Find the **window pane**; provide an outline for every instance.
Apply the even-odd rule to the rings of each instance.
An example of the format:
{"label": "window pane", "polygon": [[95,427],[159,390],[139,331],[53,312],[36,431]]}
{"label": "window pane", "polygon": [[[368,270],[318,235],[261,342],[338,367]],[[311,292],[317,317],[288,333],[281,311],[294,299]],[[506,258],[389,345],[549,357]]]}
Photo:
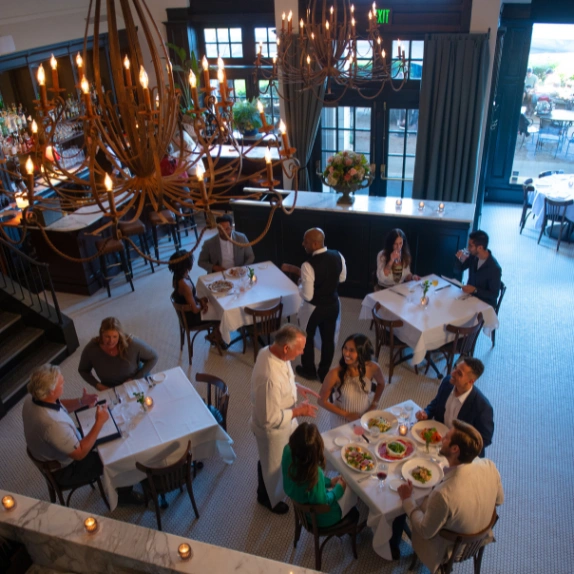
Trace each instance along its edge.
{"label": "window pane", "polygon": [[411,58],[414,59],[423,59],[424,51],[424,41],[412,41],[411,44]]}
{"label": "window pane", "polygon": [[[231,44],[231,57],[236,58],[242,58],[243,56],[242,44]],[[227,47],[227,48],[229,52],[229,47]]]}
{"label": "window pane", "polygon": [[215,43],[216,41],[216,33],[215,29],[211,28],[207,28],[205,29],[204,30],[204,38],[206,43]]}
{"label": "window pane", "polygon": [[246,81],[242,79],[236,79],[232,81],[235,88],[235,94],[238,99],[245,99],[246,97]]}
{"label": "window pane", "polygon": [[272,57],[271,58],[277,54],[277,47],[275,43],[272,43],[268,44],[268,57]]}
{"label": "window pane", "polygon": [[337,108],[323,108],[322,113],[322,124],[323,128],[334,128],[336,125],[336,116]]}
{"label": "window pane", "polygon": [[355,132],[355,149],[354,151],[362,153],[367,157],[367,160],[369,160],[370,144],[370,132]]}
{"label": "window pane", "polygon": [[224,43],[230,42],[229,41],[229,29],[227,28],[218,28],[217,31],[217,39],[219,43],[225,42]]}
{"label": "window pane", "polygon": [[389,154],[387,169],[387,177],[394,178],[402,178],[402,174],[403,160],[402,156],[390,156]]}
{"label": "window pane", "polygon": [[220,44],[219,47],[219,55],[223,58],[228,58],[231,56],[229,44]]}
{"label": "window pane", "polygon": [[331,152],[336,151],[336,134],[335,130],[323,129],[322,132],[322,149],[326,151],[330,151]]}
{"label": "window pane", "polygon": [[370,42],[363,40],[357,40],[357,59],[372,59],[372,50]]}
{"label": "window pane", "polygon": [[267,28],[260,28],[256,27],[255,30],[255,39],[256,43],[263,42],[265,42],[264,43],[268,41],[267,34]]}
{"label": "window pane", "polygon": [[371,130],[371,108],[356,108],[356,122],[355,129],[362,129]]}
{"label": "window pane", "polygon": [[233,42],[242,42],[242,37],[241,28],[231,28],[230,30],[229,28],[230,37],[230,41]]}
{"label": "window pane", "polygon": [[217,58],[218,56],[217,44],[206,44],[206,57],[209,58]]}
{"label": "window pane", "polygon": [[337,151],[354,150],[354,141],[353,132],[349,130],[340,130],[338,140],[339,145]]}
{"label": "window pane", "polygon": [[422,68],[423,62],[421,61],[411,61],[409,65],[409,79],[414,79],[418,80],[422,79]]}

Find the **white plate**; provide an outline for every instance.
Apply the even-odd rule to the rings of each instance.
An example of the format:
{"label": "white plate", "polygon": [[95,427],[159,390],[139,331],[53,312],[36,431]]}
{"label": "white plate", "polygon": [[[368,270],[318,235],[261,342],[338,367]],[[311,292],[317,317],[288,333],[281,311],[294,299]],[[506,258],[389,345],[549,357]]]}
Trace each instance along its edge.
{"label": "white plate", "polygon": [[[347,445],[341,449],[341,455],[344,463],[351,469],[357,472],[364,474],[373,474],[376,470],[377,464],[376,459],[370,449],[365,445],[360,444],[351,442],[351,443]],[[355,447],[361,450],[361,451],[369,453],[371,455],[373,462],[373,468],[370,470],[361,470],[356,468],[348,463],[345,456],[347,451],[350,447]]]}
{"label": "white plate", "polygon": [[361,418],[361,425],[365,430],[369,431],[368,423],[369,419],[374,418],[381,417],[387,420],[387,421],[392,427],[383,433],[384,434],[389,432],[396,426],[398,422],[396,417],[392,413],[388,411],[377,410],[375,411],[370,411],[364,414]]}
{"label": "white plate", "polygon": [[[426,444],[425,440],[419,435],[419,431],[421,431],[426,428],[436,428],[443,438],[449,429],[444,424],[434,420],[423,420],[425,421],[420,421],[413,425],[411,429],[411,436],[418,442],[424,445]],[[440,443],[430,443],[436,445],[440,445]]]}
{"label": "white plate", "polygon": [[[410,480],[416,488],[429,489],[433,487],[441,481],[444,475],[442,469],[439,465],[427,458],[416,457],[406,462],[402,468],[402,474],[405,480]],[[423,466],[431,471],[432,475],[431,479],[427,483],[422,484],[413,478],[412,473],[413,469],[418,466]]]}
{"label": "white plate", "polygon": [[262,270],[267,269],[268,265],[269,264],[260,264],[256,266],[258,267],[257,268]]}
{"label": "white plate", "polygon": [[333,440],[334,444],[340,447],[342,447],[348,445],[350,441],[350,439],[346,437],[342,436],[338,436]]}
{"label": "white plate", "polygon": [[154,383],[159,383],[163,382],[166,378],[166,377],[165,373],[158,373],[153,375],[152,374],[151,378]]}
{"label": "white plate", "polygon": [[[402,436],[388,436],[388,435],[377,443],[375,447],[374,446],[376,456],[381,460],[387,462],[393,463],[394,462],[401,462],[406,460],[412,457],[416,454],[416,445],[410,438]],[[382,456],[379,452],[379,448],[382,444],[386,444],[388,442],[392,442],[397,440],[401,440],[409,444],[412,448],[411,452],[405,456],[401,458],[389,458]]]}
{"label": "white plate", "polygon": [[243,278],[247,273],[247,269],[244,267],[232,267],[224,272],[225,276],[233,280]]}
{"label": "white plate", "polygon": [[398,491],[398,487],[402,484],[406,484],[403,480],[399,479],[393,479],[389,481],[387,481],[387,483],[390,489],[396,492]]}

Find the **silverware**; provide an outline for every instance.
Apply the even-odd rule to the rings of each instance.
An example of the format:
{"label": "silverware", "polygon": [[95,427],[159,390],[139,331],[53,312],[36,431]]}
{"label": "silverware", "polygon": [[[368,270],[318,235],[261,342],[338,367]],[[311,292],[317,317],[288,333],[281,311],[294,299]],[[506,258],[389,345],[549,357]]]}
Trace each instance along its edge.
{"label": "silverware", "polygon": [[122,402],[120,397],[119,396],[115,387],[112,387],[115,395],[118,402],[119,403],[121,403]]}
{"label": "silverware", "polygon": [[406,295],[398,291],[393,290],[391,289],[390,291],[402,297],[406,297]]}
{"label": "silverware", "polygon": [[156,385],[155,384],[152,380],[150,376],[145,376],[147,377],[144,377],[148,384],[149,389],[150,388],[152,388]]}
{"label": "silverware", "polygon": [[360,483],[366,480],[371,478],[372,475],[368,475],[358,480],[357,483]]}
{"label": "silverware", "polygon": [[444,289],[451,287],[451,284],[448,284],[448,285],[441,287],[438,289],[436,289],[436,293],[437,292],[441,290]]}

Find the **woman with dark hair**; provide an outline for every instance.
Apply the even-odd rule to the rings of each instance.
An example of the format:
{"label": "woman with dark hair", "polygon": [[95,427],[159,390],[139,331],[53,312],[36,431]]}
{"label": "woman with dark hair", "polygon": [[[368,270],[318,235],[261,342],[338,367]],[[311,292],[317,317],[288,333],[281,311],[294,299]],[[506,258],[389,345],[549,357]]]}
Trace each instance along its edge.
{"label": "woman with dark hair", "polygon": [[[344,495],[346,484],[343,478],[339,476],[331,479],[324,475],[325,463],[323,440],[315,424],[302,422],[291,435],[288,443],[284,448],[282,460],[283,485],[286,494],[293,500],[301,504],[328,504],[332,509],[327,513],[317,515],[317,522],[319,527],[329,527],[340,521],[342,517],[342,511],[337,501]],[[358,512],[355,507],[351,512]]]}
{"label": "woman with dark hair", "polygon": [[[83,350],[78,368],[78,372],[85,381],[97,389],[102,391],[122,384],[128,380],[143,378],[149,374],[157,362],[158,358],[156,351],[144,342],[133,336],[125,333],[119,320],[114,317],[108,317],[102,321],[98,336],[92,339]],[[94,370],[98,378],[94,377],[91,370]]]}
{"label": "woman with dark hair", "polygon": [[421,279],[419,277],[412,274],[410,269],[411,261],[411,256],[410,251],[406,237],[403,231],[397,228],[389,232],[385,238],[384,249],[377,255],[377,279],[379,287],[383,289],[408,281]]}
{"label": "woman with dark hair", "polygon": [[[384,376],[378,363],[372,361],[374,351],[371,343],[367,337],[361,334],[354,334],[346,338],[342,348],[342,355],[338,367],[331,369],[325,378],[320,392],[319,405],[331,412],[331,424],[332,428],[342,425],[359,418],[366,412],[376,409],[385,386]],[[376,381],[376,390],[372,393],[372,381]]]}

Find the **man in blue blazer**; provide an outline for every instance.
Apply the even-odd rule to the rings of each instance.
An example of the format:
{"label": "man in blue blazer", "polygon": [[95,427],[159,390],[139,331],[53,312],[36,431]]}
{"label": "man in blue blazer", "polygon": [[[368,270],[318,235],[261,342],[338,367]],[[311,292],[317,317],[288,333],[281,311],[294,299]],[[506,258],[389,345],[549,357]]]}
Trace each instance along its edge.
{"label": "man in blue blazer", "polygon": [[484,371],[484,365],[479,359],[467,357],[460,360],[452,371],[450,375],[443,379],[436,396],[426,408],[416,413],[417,421],[433,419],[444,424],[450,429],[453,420],[459,419],[475,427],[482,437],[484,446],[479,457],[485,457],[485,448],[491,444],[494,430],[493,409],[490,403],[483,393],[475,387],[475,383]]}

